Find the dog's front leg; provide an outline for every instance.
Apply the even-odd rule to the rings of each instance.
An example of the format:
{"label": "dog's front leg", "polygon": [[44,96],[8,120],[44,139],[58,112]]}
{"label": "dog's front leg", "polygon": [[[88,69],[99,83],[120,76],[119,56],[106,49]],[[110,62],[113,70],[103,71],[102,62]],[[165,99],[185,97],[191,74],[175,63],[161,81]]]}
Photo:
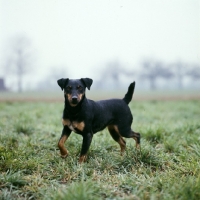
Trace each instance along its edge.
{"label": "dog's front leg", "polygon": [[86,159],[87,152],[90,146],[93,136],[93,135],[92,133],[88,133],[83,135],[83,140],[81,152],[79,160],[79,163],[81,163],[85,161]]}
{"label": "dog's front leg", "polygon": [[69,126],[64,126],[63,128],[61,137],[58,143],[58,146],[60,150],[61,156],[63,158],[67,157],[68,153],[67,149],[64,147],[64,144],[66,140],[67,140],[71,133],[71,130],[67,127]]}

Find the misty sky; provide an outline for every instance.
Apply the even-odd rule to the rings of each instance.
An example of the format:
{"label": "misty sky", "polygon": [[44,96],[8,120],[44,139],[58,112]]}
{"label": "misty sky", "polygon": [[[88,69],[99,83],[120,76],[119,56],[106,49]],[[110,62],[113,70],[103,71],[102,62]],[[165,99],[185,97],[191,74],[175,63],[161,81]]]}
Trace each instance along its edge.
{"label": "misty sky", "polygon": [[143,58],[152,58],[169,62],[173,62],[179,60],[186,62],[200,62],[200,0],[169,0],[165,1],[157,0],[74,0],[0,0],[0,64],[1,68],[0,73],[1,77],[3,74],[3,62],[5,58],[5,54],[9,41],[16,35],[24,35],[31,39],[35,54],[35,72],[37,77],[45,76],[52,67],[59,67],[66,66],[68,74],[72,77],[98,77],[98,70],[107,62],[117,60],[129,67],[137,67]]}

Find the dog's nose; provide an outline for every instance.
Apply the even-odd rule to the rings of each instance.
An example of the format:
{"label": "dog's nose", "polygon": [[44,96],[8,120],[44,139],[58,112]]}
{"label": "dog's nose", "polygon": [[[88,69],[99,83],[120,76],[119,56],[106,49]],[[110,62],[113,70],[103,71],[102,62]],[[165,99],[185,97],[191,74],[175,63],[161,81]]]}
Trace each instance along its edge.
{"label": "dog's nose", "polygon": [[73,102],[77,102],[77,96],[72,96],[72,100]]}

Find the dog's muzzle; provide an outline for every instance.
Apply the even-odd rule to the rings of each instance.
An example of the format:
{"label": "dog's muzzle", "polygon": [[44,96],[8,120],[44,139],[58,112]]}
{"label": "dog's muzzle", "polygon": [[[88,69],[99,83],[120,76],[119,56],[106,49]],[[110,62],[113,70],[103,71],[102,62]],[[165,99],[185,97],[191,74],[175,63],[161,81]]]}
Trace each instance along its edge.
{"label": "dog's muzzle", "polygon": [[71,103],[73,104],[77,104],[78,103],[78,99],[77,96],[72,96],[72,100]]}

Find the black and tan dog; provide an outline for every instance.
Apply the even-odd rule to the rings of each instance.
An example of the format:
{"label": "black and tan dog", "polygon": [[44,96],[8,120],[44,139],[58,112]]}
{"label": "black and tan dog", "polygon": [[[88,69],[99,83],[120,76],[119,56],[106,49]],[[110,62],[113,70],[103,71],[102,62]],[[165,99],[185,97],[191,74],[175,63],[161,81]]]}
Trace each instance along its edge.
{"label": "black and tan dog", "polygon": [[72,131],[78,134],[82,135],[83,139],[79,162],[80,163],[86,160],[86,155],[91,143],[93,136],[96,132],[100,131],[107,127],[111,135],[115,141],[119,143],[121,149],[121,153],[123,153],[126,147],[126,143],[123,137],[128,138],[133,138],[136,142],[136,147],[138,147],[140,143],[140,134],[135,132],[131,130],[131,126],[133,118],[130,110],[128,106],[129,102],[131,101],[135,86],[135,82],[131,83],[126,94],[123,99],[115,99],[96,101],[90,100],[86,98],[85,92],[86,86],[88,90],[91,87],[93,80],[89,78],[74,79],[62,78],[57,81],[62,90],[64,89],[65,104],[63,114],[63,120],[62,118],[63,127],[62,134],[58,144],[59,150],[60,148],[61,157],[65,158],[68,154],[67,150],[64,146],[65,141],[67,140],[70,135]]}

